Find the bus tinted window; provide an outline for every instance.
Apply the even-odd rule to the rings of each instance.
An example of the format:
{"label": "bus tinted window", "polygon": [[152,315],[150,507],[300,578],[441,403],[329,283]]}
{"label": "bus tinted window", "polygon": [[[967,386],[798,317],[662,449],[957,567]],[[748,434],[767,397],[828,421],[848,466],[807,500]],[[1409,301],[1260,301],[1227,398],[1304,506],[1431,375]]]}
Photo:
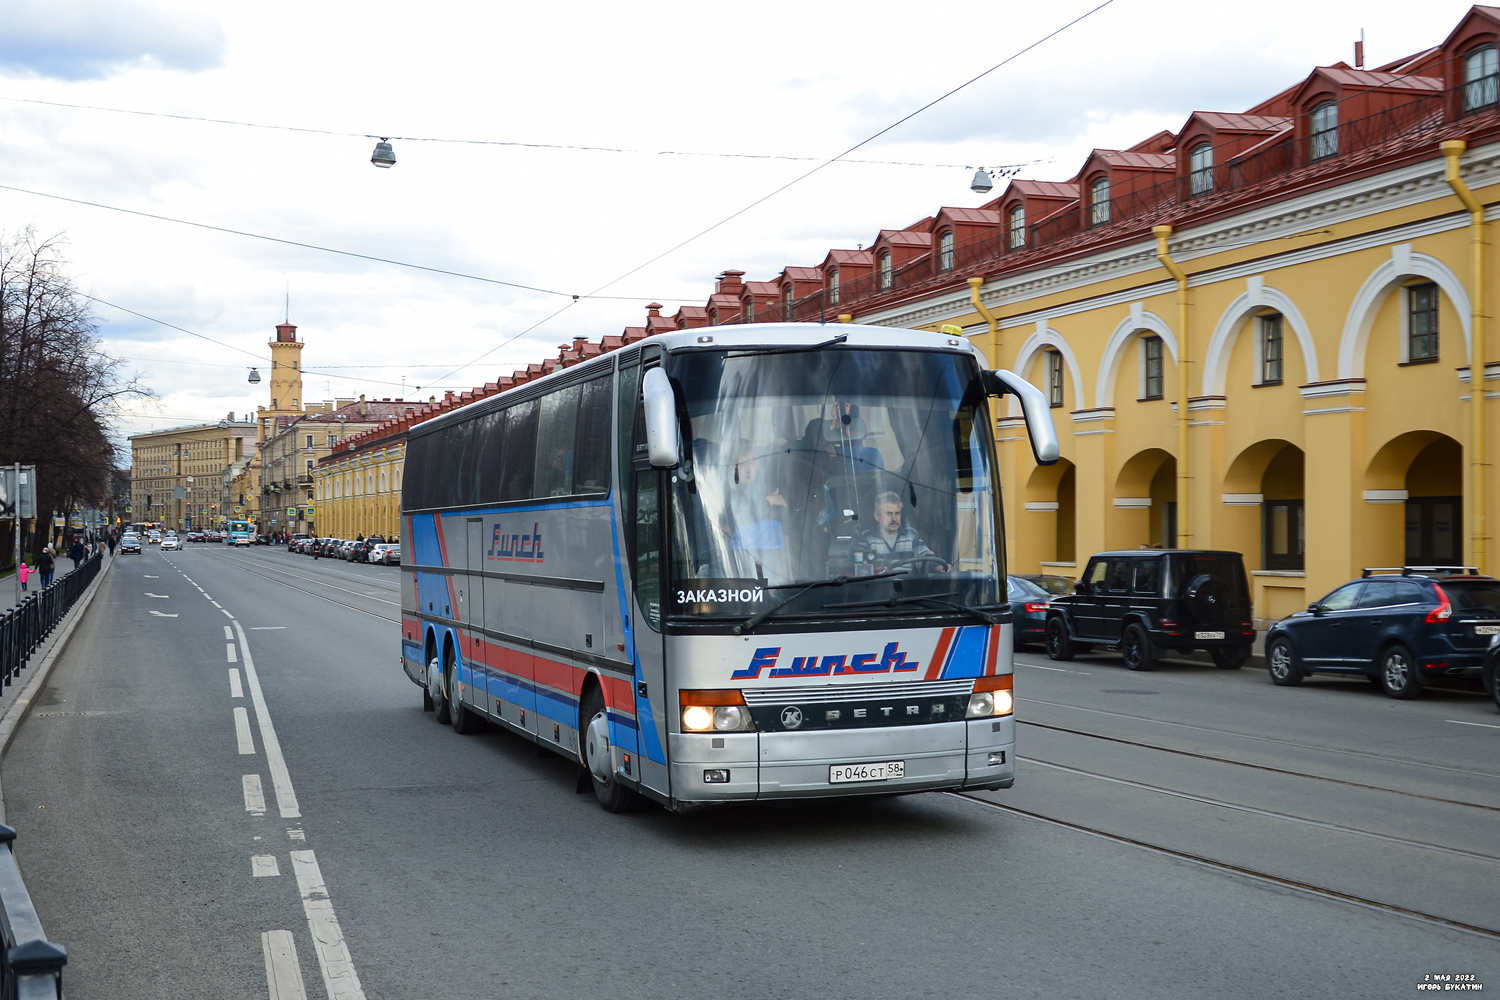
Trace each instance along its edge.
{"label": "bus tinted window", "polygon": [[573,493],[578,494],[599,494],[609,492],[610,428],[610,377],[603,377],[583,384],[574,446],[573,477]]}
{"label": "bus tinted window", "polygon": [[476,467],[475,490],[475,503],[488,504],[497,502],[500,498],[501,473],[503,468],[503,444],[506,415],[504,411],[496,411],[480,418],[477,422],[473,451]]}
{"label": "bus tinted window", "polygon": [[540,421],[537,439],[533,495],[540,498],[564,496],[572,493],[573,470],[579,402],[582,394],[582,385],[574,385],[541,397]]}
{"label": "bus tinted window", "polygon": [[431,436],[409,438],[405,454],[402,502],[404,508],[408,510],[423,509],[427,507],[425,492],[426,477],[425,473],[426,457]]}
{"label": "bus tinted window", "polygon": [[451,428],[435,438],[439,446],[429,460],[434,457],[438,458],[436,475],[428,474],[438,488],[437,506],[450,507],[464,505],[472,499],[466,495],[465,483],[472,482],[472,465],[470,444],[473,438],[474,422],[467,422]]}
{"label": "bus tinted window", "polygon": [[634,428],[634,416],[639,386],[641,370],[638,365],[620,371],[618,406],[618,431],[619,481],[623,484],[628,483],[632,456],[632,436]]}
{"label": "bus tinted window", "polygon": [[504,438],[504,462],[501,480],[501,500],[525,500],[533,497],[533,463],[535,454],[539,404],[536,399],[510,407],[507,411]]}

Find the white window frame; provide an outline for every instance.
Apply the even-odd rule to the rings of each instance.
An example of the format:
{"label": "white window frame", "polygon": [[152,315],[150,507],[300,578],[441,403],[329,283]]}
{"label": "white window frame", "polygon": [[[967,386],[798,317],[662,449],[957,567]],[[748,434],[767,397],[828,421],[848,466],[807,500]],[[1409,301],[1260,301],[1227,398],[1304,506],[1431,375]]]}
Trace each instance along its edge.
{"label": "white window frame", "polygon": [[828,274],[828,293],[830,305],[837,305],[840,300],[840,293],[839,289],[840,275],[838,268],[832,268]]}
{"label": "white window frame", "polygon": [[[1257,386],[1284,384],[1286,377],[1286,341],[1287,323],[1285,315],[1273,310],[1255,314],[1250,321],[1253,326],[1253,359],[1254,367],[1252,384]],[[1267,321],[1275,317],[1280,317],[1281,365],[1281,380],[1272,382],[1265,379],[1265,348],[1267,332]]]}
{"label": "white window frame", "polygon": [[[1165,344],[1160,336],[1148,330],[1143,330],[1138,332],[1138,386],[1137,401],[1141,402],[1165,399],[1165,361],[1166,357]],[[1154,339],[1162,348],[1160,360],[1162,391],[1160,395],[1148,397],[1148,359],[1147,342]]]}
{"label": "white window frame", "polygon": [[[1436,292],[1439,321],[1441,320],[1442,294],[1441,288],[1431,279],[1422,278],[1411,280],[1400,288],[1400,315],[1399,363],[1403,365],[1412,363],[1411,350],[1411,328],[1412,294],[1414,289],[1418,287],[1432,286]],[[1441,322],[1439,322],[1438,335],[1439,353],[1437,357],[1441,357]],[[1434,358],[1426,357],[1419,359],[1422,363],[1433,363]]]}
{"label": "white window frame", "polygon": [[[1339,126],[1337,101],[1323,101],[1313,108],[1309,116],[1311,128],[1309,161],[1317,161],[1339,154],[1338,130]],[[1320,116],[1323,120],[1320,127]]]}
{"label": "white window frame", "polygon": [[888,250],[882,252],[878,257],[878,290],[889,290],[893,285],[893,258],[892,253]]}
{"label": "white window frame", "polygon": [[1090,226],[1095,226],[1108,224],[1111,218],[1110,203],[1110,180],[1106,175],[1094,179],[1090,184]]}
{"label": "white window frame", "polygon": [[1213,145],[1205,140],[1193,146],[1189,153],[1189,193],[1194,196],[1213,192],[1214,186]]}
{"label": "white window frame", "polygon": [[1025,209],[1023,205],[1013,205],[1011,209],[1008,222],[1009,226],[1009,245],[1011,249],[1018,249],[1026,245],[1026,234]]}
{"label": "white window frame", "polygon": [[951,229],[940,234],[938,252],[938,271],[945,272],[953,270],[955,263],[954,234]]}

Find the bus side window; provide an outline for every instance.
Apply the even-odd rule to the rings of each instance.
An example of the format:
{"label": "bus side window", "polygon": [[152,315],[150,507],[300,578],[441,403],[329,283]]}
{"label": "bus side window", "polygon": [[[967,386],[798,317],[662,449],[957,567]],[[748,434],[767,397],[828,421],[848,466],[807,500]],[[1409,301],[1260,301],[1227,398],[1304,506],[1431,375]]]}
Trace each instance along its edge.
{"label": "bus side window", "polygon": [[491,504],[500,499],[500,479],[503,466],[503,442],[506,416],[505,411],[497,411],[484,416],[477,421],[476,438],[473,447],[476,467],[475,498],[479,504]]}
{"label": "bus side window", "polygon": [[537,438],[533,495],[539,498],[566,496],[572,492],[575,435],[582,385],[573,385],[541,397],[540,421]]}
{"label": "bus side window", "polygon": [[533,465],[536,448],[536,437],[538,418],[538,401],[534,399],[510,407],[507,411],[504,451],[506,463],[501,486],[501,500],[531,500],[533,487]]}
{"label": "bus side window", "polygon": [[660,473],[650,468],[637,471],[635,503],[635,580],[637,599],[652,629],[660,632],[660,582],[661,548],[659,489]]}
{"label": "bus side window", "polygon": [[[619,393],[617,403],[617,437],[619,480],[622,484],[629,484],[632,455],[632,440],[641,369],[636,365],[621,371],[619,377]],[[622,502],[622,509],[629,505]]]}
{"label": "bus side window", "polygon": [[610,380],[607,376],[583,383],[575,436],[572,493],[577,494],[600,494],[609,492],[610,448],[609,420]]}

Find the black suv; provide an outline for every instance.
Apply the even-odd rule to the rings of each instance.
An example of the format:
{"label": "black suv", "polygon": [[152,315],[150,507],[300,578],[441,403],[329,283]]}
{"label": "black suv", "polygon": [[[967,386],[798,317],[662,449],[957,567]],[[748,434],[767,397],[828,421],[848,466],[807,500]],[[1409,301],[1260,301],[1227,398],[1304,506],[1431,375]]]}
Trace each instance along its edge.
{"label": "black suv", "polygon": [[1267,666],[1273,683],[1285,686],[1299,684],[1305,675],[1320,672],[1364,675],[1396,699],[1416,698],[1427,681],[1446,675],[1480,674],[1491,639],[1500,635],[1500,581],[1466,567],[1413,567],[1390,571],[1366,570],[1362,578],[1344,585],[1268,629],[1266,639]]}
{"label": "black suv", "polygon": [[1197,649],[1207,650],[1221,669],[1239,669],[1248,659],[1256,634],[1251,620],[1249,590],[1240,552],[1196,550],[1123,550],[1092,555],[1074,594],[1051,599],[1046,631],[1047,654],[1054,660],[1069,660],[1082,648],[1096,644],[1118,648],[1130,670],[1150,670],[1161,651],[1188,652]]}

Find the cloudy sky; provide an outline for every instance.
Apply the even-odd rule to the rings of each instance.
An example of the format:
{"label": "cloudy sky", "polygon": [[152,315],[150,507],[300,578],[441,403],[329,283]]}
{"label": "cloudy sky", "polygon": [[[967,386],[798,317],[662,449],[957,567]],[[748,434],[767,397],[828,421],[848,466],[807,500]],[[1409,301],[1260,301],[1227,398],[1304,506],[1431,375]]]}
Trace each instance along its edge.
{"label": "cloudy sky", "polygon": [[[977,205],[965,166],[1025,163],[1024,177],[1068,179],[1091,147],[1125,147],[1161,129],[1177,130],[1192,110],[1241,110],[1303,77],[1312,66],[1348,59],[1362,27],[1371,67],[1439,42],[1469,7],[1459,2],[1118,0],[862,149],[852,158],[920,164],[835,163],[699,239],[641,266],[816,166],[817,159],[835,155],[1093,8],[1100,0],[823,4],[593,3],[184,3],[147,0],[0,0],[0,232],[60,236],[78,288],[91,296],[106,348],[144,376],[159,398],[131,406],[116,428],[123,435],[250,410],[267,399],[245,381],[287,305],[303,340],[308,400],[355,395],[416,398],[489,381],[579,335],[594,339],[640,321],[646,302],[702,304],[718,271],[734,266],[761,280],[951,205]],[[370,135],[398,136],[394,169],[372,168]],[[55,106],[60,104],[257,123],[264,128]],[[451,276],[272,240],[380,257],[469,276]],[[212,338],[196,339],[155,320]]]}

